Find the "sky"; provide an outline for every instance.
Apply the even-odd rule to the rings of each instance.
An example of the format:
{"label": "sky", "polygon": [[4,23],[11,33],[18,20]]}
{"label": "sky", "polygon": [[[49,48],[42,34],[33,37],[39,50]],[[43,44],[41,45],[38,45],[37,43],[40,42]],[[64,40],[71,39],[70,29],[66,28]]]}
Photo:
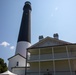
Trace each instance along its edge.
{"label": "sky", "polygon": [[[76,0],[27,0],[30,1],[31,3],[32,8],[31,15],[31,44],[33,44],[39,41],[38,37],[43,34],[44,38],[48,36],[53,37],[54,32],[59,34],[59,39],[62,40],[74,43],[76,43]],[[17,42],[18,35],[21,22],[23,11],[23,7],[26,1],[26,0],[0,0],[0,58],[3,58],[6,63],[8,64],[8,58],[9,58],[16,54],[15,53]]]}

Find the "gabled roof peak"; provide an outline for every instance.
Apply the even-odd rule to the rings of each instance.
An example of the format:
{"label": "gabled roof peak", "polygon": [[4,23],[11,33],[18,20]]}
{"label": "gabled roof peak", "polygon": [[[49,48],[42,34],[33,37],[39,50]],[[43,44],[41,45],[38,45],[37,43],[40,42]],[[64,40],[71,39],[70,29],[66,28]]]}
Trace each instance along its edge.
{"label": "gabled roof peak", "polygon": [[8,60],[18,55],[25,59],[27,59],[25,57],[18,53],[18,54],[15,55],[9,58],[8,59]]}
{"label": "gabled roof peak", "polygon": [[[36,43],[30,47],[28,48],[40,47],[42,46],[40,45],[45,46],[52,46],[59,45],[72,44],[72,43],[61,40],[47,36],[47,37],[44,38]],[[43,45],[44,44],[46,45]]]}

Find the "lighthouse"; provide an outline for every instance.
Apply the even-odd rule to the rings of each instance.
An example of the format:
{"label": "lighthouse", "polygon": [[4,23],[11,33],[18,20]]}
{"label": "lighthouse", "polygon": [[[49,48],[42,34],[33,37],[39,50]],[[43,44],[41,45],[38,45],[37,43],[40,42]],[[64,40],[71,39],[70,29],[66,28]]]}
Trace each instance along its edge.
{"label": "lighthouse", "polygon": [[20,28],[18,39],[17,43],[16,52],[15,54],[19,54],[18,53],[25,57],[26,57],[26,50],[29,46],[30,48],[31,42],[31,9],[32,11],[31,7],[31,3],[27,1],[27,3],[26,1],[23,9],[23,14]]}
{"label": "lighthouse", "polygon": [[8,61],[9,59],[8,68],[9,70],[14,73],[24,75],[25,71],[24,73],[26,65],[26,52],[27,48],[31,46],[31,12],[32,8],[31,7],[31,3],[28,1],[26,1],[24,7],[23,6],[23,11],[21,23],[19,32],[18,37],[17,44],[16,48],[15,55],[9,58]]}

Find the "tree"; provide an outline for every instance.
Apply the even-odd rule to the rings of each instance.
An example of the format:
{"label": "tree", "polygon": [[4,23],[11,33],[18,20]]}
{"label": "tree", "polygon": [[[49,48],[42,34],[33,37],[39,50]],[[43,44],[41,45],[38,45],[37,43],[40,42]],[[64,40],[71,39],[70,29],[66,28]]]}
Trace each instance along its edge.
{"label": "tree", "polygon": [[0,73],[2,73],[6,71],[7,71],[8,67],[7,69],[7,64],[3,62],[5,61],[1,58],[0,59]]}

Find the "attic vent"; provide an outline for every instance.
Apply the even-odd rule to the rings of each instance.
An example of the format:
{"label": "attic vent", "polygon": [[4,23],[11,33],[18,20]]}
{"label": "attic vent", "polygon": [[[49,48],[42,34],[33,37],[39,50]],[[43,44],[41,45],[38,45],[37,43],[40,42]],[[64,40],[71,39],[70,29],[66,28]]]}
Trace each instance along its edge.
{"label": "attic vent", "polygon": [[39,35],[39,41],[43,39],[44,38],[42,34],[40,37]]}
{"label": "attic vent", "polygon": [[53,34],[53,36],[55,39],[59,39],[59,37],[58,33],[54,33],[56,34]]}

